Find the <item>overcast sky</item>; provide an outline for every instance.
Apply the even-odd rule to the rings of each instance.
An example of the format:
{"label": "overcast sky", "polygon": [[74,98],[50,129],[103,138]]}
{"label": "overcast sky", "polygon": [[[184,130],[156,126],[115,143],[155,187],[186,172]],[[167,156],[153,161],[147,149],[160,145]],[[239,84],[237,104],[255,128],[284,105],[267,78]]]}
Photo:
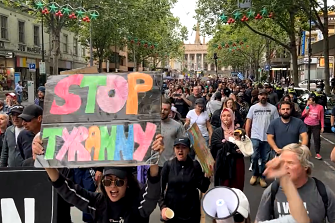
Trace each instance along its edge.
{"label": "overcast sky", "polygon": [[[181,23],[188,28],[189,36],[188,41],[187,39],[186,43],[194,43],[195,37],[195,31],[191,30],[196,23],[196,21],[193,17],[195,16],[195,12],[196,4],[197,0],[179,0],[178,2],[172,10],[172,12],[175,16],[180,18]],[[328,5],[330,5],[335,4],[335,0],[328,0]],[[209,38],[207,36],[206,40],[207,42]],[[202,37],[201,40],[202,42]]]}

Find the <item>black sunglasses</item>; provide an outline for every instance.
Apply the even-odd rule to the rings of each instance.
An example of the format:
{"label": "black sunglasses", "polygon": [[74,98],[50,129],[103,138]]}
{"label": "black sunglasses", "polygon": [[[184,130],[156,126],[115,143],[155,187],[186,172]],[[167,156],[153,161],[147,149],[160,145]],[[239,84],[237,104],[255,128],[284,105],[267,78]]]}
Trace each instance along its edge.
{"label": "black sunglasses", "polygon": [[106,187],[108,187],[112,185],[114,182],[114,186],[119,187],[120,187],[124,186],[125,182],[124,180],[120,179],[113,180],[109,179],[106,179],[102,180],[102,185]]}

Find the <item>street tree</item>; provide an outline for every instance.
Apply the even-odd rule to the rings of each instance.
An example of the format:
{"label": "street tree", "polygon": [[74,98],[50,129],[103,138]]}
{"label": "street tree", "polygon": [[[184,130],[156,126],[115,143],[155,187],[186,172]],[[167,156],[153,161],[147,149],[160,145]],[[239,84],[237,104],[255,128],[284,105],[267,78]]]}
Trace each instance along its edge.
{"label": "street tree", "polygon": [[[253,0],[253,7],[251,11],[256,12],[256,11],[263,15],[264,19],[254,19],[257,14],[251,14],[250,21],[242,22],[237,19],[233,26],[245,26],[255,33],[272,41],[289,51],[292,59],[293,75],[293,81],[297,86],[298,82],[298,73],[297,34],[297,30],[307,23],[304,13],[301,9],[300,2],[293,0],[271,1],[271,2],[263,0]],[[204,21],[201,27],[204,32],[209,33],[215,33],[219,24],[222,23],[219,17],[228,12],[236,12],[237,8],[237,1],[231,0],[233,1],[220,0],[216,1],[212,0],[198,0],[196,12],[198,21]],[[273,12],[273,17],[269,18],[270,11]],[[260,12],[263,7],[267,6],[265,11]],[[247,11],[242,11],[243,15],[247,15]],[[277,33],[281,33],[281,35],[276,35]]]}

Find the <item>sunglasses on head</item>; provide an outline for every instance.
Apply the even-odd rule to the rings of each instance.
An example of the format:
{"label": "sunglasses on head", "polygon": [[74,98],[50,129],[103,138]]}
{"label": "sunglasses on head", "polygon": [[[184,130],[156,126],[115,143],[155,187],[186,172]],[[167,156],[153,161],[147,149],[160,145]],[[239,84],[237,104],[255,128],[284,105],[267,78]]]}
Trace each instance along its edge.
{"label": "sunglasses on head", "polygon": [[103,180],[102,181],[102,185],[106,187],[110,187],[114,182],[114,186],[119,187],[120,187],[124,186],[125,182],[124,180],[120,179],[113,180],[109,179],[105,179]]}

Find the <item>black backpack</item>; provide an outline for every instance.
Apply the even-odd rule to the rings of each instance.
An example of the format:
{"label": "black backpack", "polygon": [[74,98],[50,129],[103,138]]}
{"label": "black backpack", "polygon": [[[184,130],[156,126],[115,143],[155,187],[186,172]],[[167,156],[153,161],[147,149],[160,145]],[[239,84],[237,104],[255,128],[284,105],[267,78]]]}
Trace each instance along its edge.
{"label": "black backpack", "polygon": [[[314,180],[316,184],[317,189],[319,193],[322,198],[322,202],[323,201],[326,215],[327,217],[328,203],[328,197],[325,185],[321,181],[314,177],[312,177]],[[276,195],[278,191],[280,185],[278,181],[276,179],[271,185],[271,211],[272,219],[276,218],[275,217],[274,212],[274,203]]]}

